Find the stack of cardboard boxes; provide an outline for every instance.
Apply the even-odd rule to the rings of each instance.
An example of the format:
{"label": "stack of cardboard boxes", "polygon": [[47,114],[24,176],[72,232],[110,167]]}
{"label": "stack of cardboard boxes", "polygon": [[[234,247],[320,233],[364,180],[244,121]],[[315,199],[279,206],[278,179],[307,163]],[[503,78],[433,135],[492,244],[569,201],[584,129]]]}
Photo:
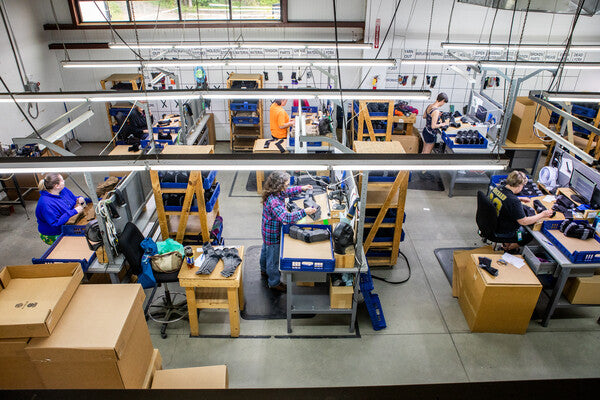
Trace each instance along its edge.
{"label": "stack of cardboard boxes", "polygon": [[149,388],[154,372],[161,367],[160,354],[152,346],[142,307],[144,293],[140,285],[79,285],[83,276],[79,263],[67,263],[5,267],[0,273],[0,389],[99,389],[136,389]]}

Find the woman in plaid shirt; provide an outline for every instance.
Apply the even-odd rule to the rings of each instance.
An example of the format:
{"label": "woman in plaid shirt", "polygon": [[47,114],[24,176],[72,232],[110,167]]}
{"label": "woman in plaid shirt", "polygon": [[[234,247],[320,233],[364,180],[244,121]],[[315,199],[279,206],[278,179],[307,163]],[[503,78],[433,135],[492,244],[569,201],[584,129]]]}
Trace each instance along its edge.
{"label": "woman in plaid shirt", "polygon": [[293,212],[288,212],[286,208],[286,199],[299,194],[304,190],[312,189],[312,185],[298,186],[288,188],[290,177],[288,173],[281,171],[276,171],[271,173],[265,182],[262,197],[263,208],[262,221],[262,231],[263,243],[260,258],[261,275],[268,277],[268,284],[271,289],[282,291],[286,291],[286,285],[280,281],[279,261],[281,224],[291,224],[296,222],[303,218],[308,214],[316,213],[316,209],[311,207]]}

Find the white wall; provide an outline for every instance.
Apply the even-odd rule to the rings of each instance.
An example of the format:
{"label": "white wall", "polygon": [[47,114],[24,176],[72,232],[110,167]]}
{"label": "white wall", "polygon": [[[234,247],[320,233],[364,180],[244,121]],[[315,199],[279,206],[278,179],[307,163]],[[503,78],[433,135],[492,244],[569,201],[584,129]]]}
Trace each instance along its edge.
{"label": "white wall", "polygon": [[[21,0],[19,1],[5,1],[7,14],[28,75],[34,81],[40,82],[40,90],[45,91],[56,91],[63,86],[55,55],[48,50],[46,35],[42,28],[44,17],[35,10],[40,1],[30,0]],[[30,134],[33,130],[19,111],[15,104],[1,103],[0,108],[0,114],[4,128],[0,130],[0,142],[11,144],[11,137],[21,137]],[[23,88],[19,78],[16,64],[4,26],[0,21],[0,74],[11,91],[22,92]],[[50,104],[38,103],[39,115],[36,119],[28,117],[36,128],[41,127],[61,114],[65,112],[63,104]],[[0,84],[0,92],[6,92],[5,88]],[[24,111],[27,112],[27,104],[23,104]],[[36,113],[33,109],[32,113],[35,117]]]}
{"label": "white wall", "polygon": [[[332,0],[288,0],[288,21],[333,21],[333,4]],[[365,11],[367,0],[336,0],[336,15],[338,21],[364,21],[365,17]]]}

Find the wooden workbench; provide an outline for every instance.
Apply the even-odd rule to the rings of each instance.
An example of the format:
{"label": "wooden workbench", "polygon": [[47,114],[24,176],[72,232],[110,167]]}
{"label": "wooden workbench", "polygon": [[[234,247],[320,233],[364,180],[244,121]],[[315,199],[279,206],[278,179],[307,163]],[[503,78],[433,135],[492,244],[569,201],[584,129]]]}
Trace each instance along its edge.
{"label": "wooden workbench", "polygon": [[[244,310],[244,301],[242,271],[244,260],[244,246],[227,246],[237,248],[242,261],[231,277],[226,278],[221,275],[224,265],[223,260],[219,261],[210,275],[197,275],[196,272],[201,268],[194,266],[190,268],[184,263],[179,272],[178,277],[180,285],[185,288],[188,308],[191,336],[199,336],[198,310],[205,308],[218,309],[227,309],[229,313],[231,337],[240,337],[240,310]],[[196,260],[202,255],[202,246],[192,246]]]}

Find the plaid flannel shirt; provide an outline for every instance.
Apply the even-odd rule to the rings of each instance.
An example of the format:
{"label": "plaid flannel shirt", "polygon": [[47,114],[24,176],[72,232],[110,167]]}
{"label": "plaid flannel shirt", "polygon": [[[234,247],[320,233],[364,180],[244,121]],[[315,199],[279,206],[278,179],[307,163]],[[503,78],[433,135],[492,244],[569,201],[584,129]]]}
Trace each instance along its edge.
{"label": "plaid flannel shirt", "polygon": [[291,213],[287,211],[285,203],[285,198],[300,194],[303,189],[299,186],[295,186],[287,189],[284,194],[276,195],[270,195],[264,204],[262,218],[262,235],[264,243],[268,245],[274,244],[278,244],[280,241],[281,228],[282,224],[291,224],[305,217],[306,213],[302,210]]}

